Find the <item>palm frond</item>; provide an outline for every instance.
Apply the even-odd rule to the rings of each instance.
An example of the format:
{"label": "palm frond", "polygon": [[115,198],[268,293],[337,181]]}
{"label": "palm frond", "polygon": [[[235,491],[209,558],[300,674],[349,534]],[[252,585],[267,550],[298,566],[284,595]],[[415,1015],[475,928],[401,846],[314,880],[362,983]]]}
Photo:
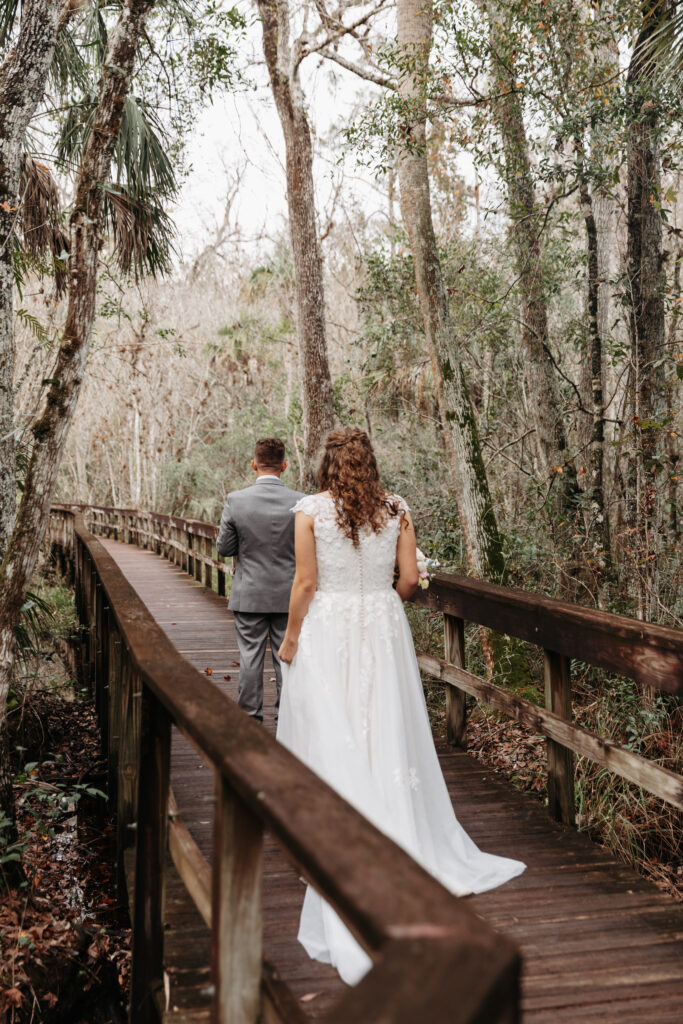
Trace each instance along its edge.
{"label": "palm frond", "polygon": [[[164,129],[155,112],[141,101],[129,95],[125,102],[118,138],[114,153],[114,178],[118,184],[125,186],[127,193],[143,199],[148,193],[171,198],[177,193],[177,183],[173,165],[166,151]],[[80,102],[72,105],[66,113],[56,148],[57,161],[65,169],[80,162],[91,131],[96,102],[94,97],[87,97]]]}
{"label": "palm frond", "polygon": [[87,91],[89,86],[88,75],[88,66],[72,32],[65,26],[58,34],[49,75],[50,84],[62,95],[66,95],[71,88],[75,87],[80,91]]}
{"label": "palm frond", "polygon": [[54,618],[54,615],[50,606],[42,597],[34,592],[29,591],[21,610],[21,618],[15,632],[17,643],[17,650],[21,659],[25,661],[29,656],[39,654],[40,644]]}
{"label": "palm frond", "polygon": [[173,165],[166,151],[163,127],[153,109],[131,95],[126,98],[114,159],[117,171],[117,180],[127,183],[127,193],[141,196],[153,192],[170,198],[178,191]]}
{"label": "palm frond", "polygon": [[679,4],[674,11],[660,9],[659,3],[654,2],[651,11],[644,17],[657,19],[657,23],[641,44],[641,53],[644,60],[658,76],[669,81],[680,88],[680,78],[683,73],[683,7]]}
{"label": "palm frond", "polygon": [[0,10],[0,46],[7,45],[11,37],[21,0],[4,0]]}
{"label": "palm frond", "polygon": [[20,174],[20,204],[18,224],[21,234],[24,251],[32,255],[49,254],[52,258],[54,274],[58,293],[63,293],[67,280],[65,261],[68,248],[68,239],[63,226],[61,206],[58,188],[50,170],[47,166],[34,160],[29,154],[23,153]]}
{"label": "palm frond", "polygon": [[156,197],[148,193],[143,199],[130,193],[122,184],[109,184],[105,189],[107,218],[113,239],[116,259],[124,273],[132,272],[137,276],[147,274],[154,276],[166,274],[170,271],[174,225]]}
{"label": "palm frond", "polygon": [[36,340],[42,344],[49,341],[49,336],[45,327],[38,318],[27,310],[22,308],[15,309],[15,315],[30,331]]}
{"label": "palm frond", "polygon": [[55,159],[60,168],[67,171],[71,168],[79,164],[91,130],[96,107],[95,97],[86,95],[84,99],[70,104],[62,119],[60,127],[60,133],[55,146]]}
{"label": "palm frond", "polygon": [[108,47],[108,33],[106,23],[102,14],[101,5],[98,1],[87,6],[84,30],[83,46],[93,51],[93,62],[100,68],[105,61]]}

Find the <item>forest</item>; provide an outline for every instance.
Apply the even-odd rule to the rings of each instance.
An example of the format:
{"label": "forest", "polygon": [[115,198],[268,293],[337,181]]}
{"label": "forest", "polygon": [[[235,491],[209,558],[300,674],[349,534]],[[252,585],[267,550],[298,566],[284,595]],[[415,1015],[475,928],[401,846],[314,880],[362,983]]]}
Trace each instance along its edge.
{"label": "forest", "polygon": [[[228,0],[3,0],[0,13],[0,789],[4,875],[13,885],[25,883],[17,782],[15,708],[24,706],[55,598],[39,554],[52,501],[144,509],[217,523],[227,491],[250,484],[253,443],[276,434],[288,444],[288,485],[312,492],[322,439],[335,424],[362,426],[373,439],[385,487],[404,496],[413,512],[419,545],[441,568],[666,626],[682,626],[680,452],[683,347],[683,11],[677,0],[375,0],[258,0],[231,5]],[[683,891],[680,815],[652,797],[579,762],[582,825],[680,897]],[[576,662],[575,715],[680,773],[683,763],[681,702]],[[475,754],[525,788],[542,789],[541,739],[479,708],[473,718]],[[223,164],[199,217],[187,208],[196,152],[193,130],[211,108],[252,110],[245,143],[232,122],[220,143]],[[472,638],[483,673],[533,699],[540,691],[539,666],[524,645],[486,634]],[[248,147],[256,136],[276,198],[262,197],[269,221],[255,227]],[[443,642],[435,618],[413,611],[414,630],[428,650]],[[426,686],[437,731],[444,709]]]}

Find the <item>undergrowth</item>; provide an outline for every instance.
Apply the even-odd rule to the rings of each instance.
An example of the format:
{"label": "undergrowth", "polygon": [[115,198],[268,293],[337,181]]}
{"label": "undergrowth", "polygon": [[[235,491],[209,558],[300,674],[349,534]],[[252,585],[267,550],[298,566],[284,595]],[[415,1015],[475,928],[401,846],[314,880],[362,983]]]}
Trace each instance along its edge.
{"label": "undergrowth", "polygon": [[[586,758],[575,757],[575,788],[578,828],[679,900],[683,900],[683,815],[678,810]],[[683,775],[683,711],[680,699],[665,694],[645,692],[638,684],[575,661],[572,665],[573,711],[576,724],[675,773]],[[531,792],[547,803],[546,772],[546,739],[506,716],[468,697],[468,753],[501,774],[520,790]],[[542,706],[543,702],[542,651],[529,645],[518,645],[524,648],[529,672],[527,680],[521,687],[516,673],[506,674],[505,659],[498,666],[495,682]],[[441,615],[411,606],[406,606],[417,649],[443,657],[443,628]],[[435,736],[442,741],[445,737],[445,687],[425,678],[426,699]],[[482,677],[485,673],[479,627],[468,625],[466,632],[467,669]]]}

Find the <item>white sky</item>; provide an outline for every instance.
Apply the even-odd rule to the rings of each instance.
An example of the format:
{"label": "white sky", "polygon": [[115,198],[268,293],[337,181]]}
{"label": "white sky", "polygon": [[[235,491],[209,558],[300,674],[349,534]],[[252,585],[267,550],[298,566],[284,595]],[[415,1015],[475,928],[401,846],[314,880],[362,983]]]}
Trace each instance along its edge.
{"label": "white sky", "polygon": [[[262,56],[260,24],[253,20],[244,45],[243,63],[249,65],[252,88],[217,96],[213,104],[200,113],[186,151],[191,169],[173,214],[178,230],[179,247],[186,259],[206,245],[223,217],[224,201],[230,176],[239,171],[242,176],[232,218],[239,228],[238,245],[254,252],[266,250],[270,241],[283,234],[287,222],[283,137]],[[326,211],[341,173],[344,178],[344,191],[370,215],[374,210],[386,211],[386,195],[377,188],[371,169],[359,166],[353,153],[348,151],[339,165],[341,145],[325,146],[325,140],[354,114],[355,109],[382,90],[332,63],[310,55],[301,66],[301,75],[309,113],[309,124],[314,135],[314,171],[319,222],[326,223]],[[475,179],[471,157],[463,152],[457,159],[459,172],[471,183]]]}
{"label": "white sky", "polygon": [[[242,176],[234,211],[244,243],[260,244],[254,241],[265,235],[262,245],[282,232],[286,225],[284,146],[281,127],[265,72],[264,66],[254,69],[254,89],[218,96],[213,105],[201,112],[186,151],[191,169],[173,214],[183,251],[187,254],[203,246],[222,217],[229,175],[241,170]],[[358,92],[368,93],[367,85],[346,72],[329,64],[319,65],[312,56],[304,66],[302,75],[309,109],[309,123],[321,141],[337,126],[341,115],[349,115]],[[333,162],[340,154],[315,141],[314,170],[320,219],[342,169]],[[353,154],[344,159],[345,187],[353,189],[354,197],[373,208],[382,203],[369,170],[357,167]]]}

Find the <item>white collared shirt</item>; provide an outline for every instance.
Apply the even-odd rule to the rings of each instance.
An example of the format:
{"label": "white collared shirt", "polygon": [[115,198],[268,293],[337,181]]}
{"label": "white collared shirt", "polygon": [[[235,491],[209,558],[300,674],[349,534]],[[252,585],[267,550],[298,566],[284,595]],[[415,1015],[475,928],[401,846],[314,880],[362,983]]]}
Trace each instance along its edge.
{"label": "white collared shirt", "polygon": [[275,474],[264,474],[257,477],[255,483],[258,483],[265,480],[275,480],[281,482],[279,477]]}

